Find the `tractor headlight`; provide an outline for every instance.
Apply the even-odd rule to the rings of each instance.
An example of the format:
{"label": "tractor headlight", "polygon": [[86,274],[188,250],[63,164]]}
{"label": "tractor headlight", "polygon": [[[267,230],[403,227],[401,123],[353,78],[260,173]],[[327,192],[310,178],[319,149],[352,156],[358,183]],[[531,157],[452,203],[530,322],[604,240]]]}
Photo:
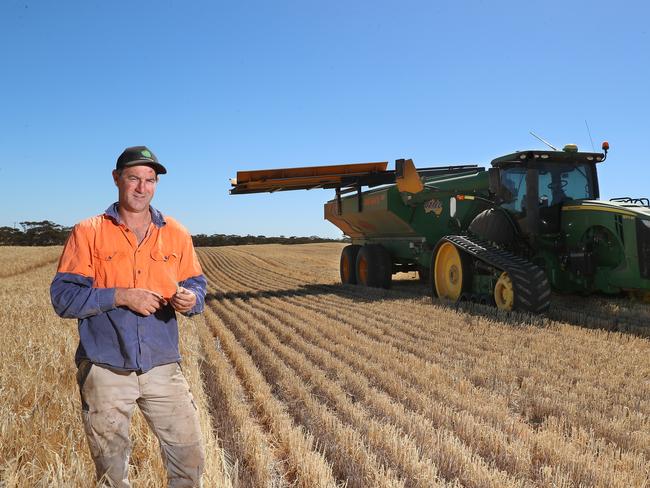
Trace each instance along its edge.
{"label": "tractor headlight", "polygon": [[641,220],[642,223],[648,228],[650,228],[650,220]]}

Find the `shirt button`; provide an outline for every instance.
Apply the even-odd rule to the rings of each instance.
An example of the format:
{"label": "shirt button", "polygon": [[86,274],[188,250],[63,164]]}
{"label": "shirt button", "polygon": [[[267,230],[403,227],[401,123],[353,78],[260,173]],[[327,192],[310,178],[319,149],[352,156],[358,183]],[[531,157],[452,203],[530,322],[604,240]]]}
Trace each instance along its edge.
{"label": "shirt button", "polygon": [[137,273],[140,274],[141,272],[141,270],[138,270]]}

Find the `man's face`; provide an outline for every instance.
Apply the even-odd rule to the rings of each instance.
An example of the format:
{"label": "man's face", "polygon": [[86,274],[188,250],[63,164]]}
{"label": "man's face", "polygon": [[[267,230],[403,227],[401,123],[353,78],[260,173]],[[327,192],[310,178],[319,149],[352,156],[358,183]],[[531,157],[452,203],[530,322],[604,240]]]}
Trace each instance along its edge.
{"label": "man's face", "polygon": [[113,171],[113,177],[119,193],[119,204],[122,209],[132,212],[142,212],[148,209],[155,192],[157,181],[157,176],[154,170],[148,166],[141,165],[124,168],[119,175],[117,171]]}

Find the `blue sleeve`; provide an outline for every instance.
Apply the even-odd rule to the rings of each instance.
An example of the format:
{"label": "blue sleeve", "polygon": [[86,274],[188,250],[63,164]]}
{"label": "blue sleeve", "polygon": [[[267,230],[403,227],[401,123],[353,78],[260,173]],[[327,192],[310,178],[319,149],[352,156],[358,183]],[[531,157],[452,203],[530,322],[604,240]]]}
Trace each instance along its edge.
{"label": "blue sleeve", "polygon": [[207,290],[207,281],[204,275],[202,274],[197,276],[191,277],[179,283],[183,287],[193,292],[196,296],[196,303],[194,307],[182,315],[190,316],[204,312],[205,297]]}
{"label": "blue sleeve", "polygon": [[93,279],[79,274],[58,272],[51,283],[50,291],[51,301],[55,311],[61,318],[76,318],[81,319],[99,314],[115,308],[114,302],[115,288],[92,288]]}

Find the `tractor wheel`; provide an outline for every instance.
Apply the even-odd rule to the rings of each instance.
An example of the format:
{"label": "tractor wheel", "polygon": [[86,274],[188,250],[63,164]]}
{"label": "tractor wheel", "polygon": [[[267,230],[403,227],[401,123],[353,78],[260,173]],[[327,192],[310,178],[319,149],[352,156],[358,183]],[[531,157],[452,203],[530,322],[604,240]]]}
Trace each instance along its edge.
{"label": "tractor wheel", "polygon": [[452,243],[446,241],[441,243],[438,247],[432,262],[433,288],[433,292],[435,296],[455,301],[459,299],[464,291],[468,291],[471,284],[471,272],[469,264],[469,258],[463,253]]}
{"label": "tractor wheel", "polygon": [[368,287],[385,288],[390,288],[392,277],[392,260],[389,253],[383,246],[375,244],[365,245],[359,250],[356,261],[356,273],[357,283]]}
{"label": "tractor wheel", "polygon": [[340,262],[340,272],[341,282],[344,284],[357,284],[356,264],[357,256],[362,246],[357,245],[349,245],[344,247],[341,253]]}
{"label": "tractor wheel", "polygon": [[498,279],[494,289],[494,294],[493,294],[495,302],[497,308],[503,310],[512,310],[514,306],[514,300],[515,296],[513,284],[507,272],[502,272]]}
{"label": "tractor wheel", "polygon": [[497,280],[493,293],[493,298],[498,309],[509,311],[513,310],[534,313],[540,313],[548,310],[550,303],[551,291],[549,283],[543,270],[538,266],[530,265],[526,273],[514,273],[511,275],[507,272],[503,271]]}

